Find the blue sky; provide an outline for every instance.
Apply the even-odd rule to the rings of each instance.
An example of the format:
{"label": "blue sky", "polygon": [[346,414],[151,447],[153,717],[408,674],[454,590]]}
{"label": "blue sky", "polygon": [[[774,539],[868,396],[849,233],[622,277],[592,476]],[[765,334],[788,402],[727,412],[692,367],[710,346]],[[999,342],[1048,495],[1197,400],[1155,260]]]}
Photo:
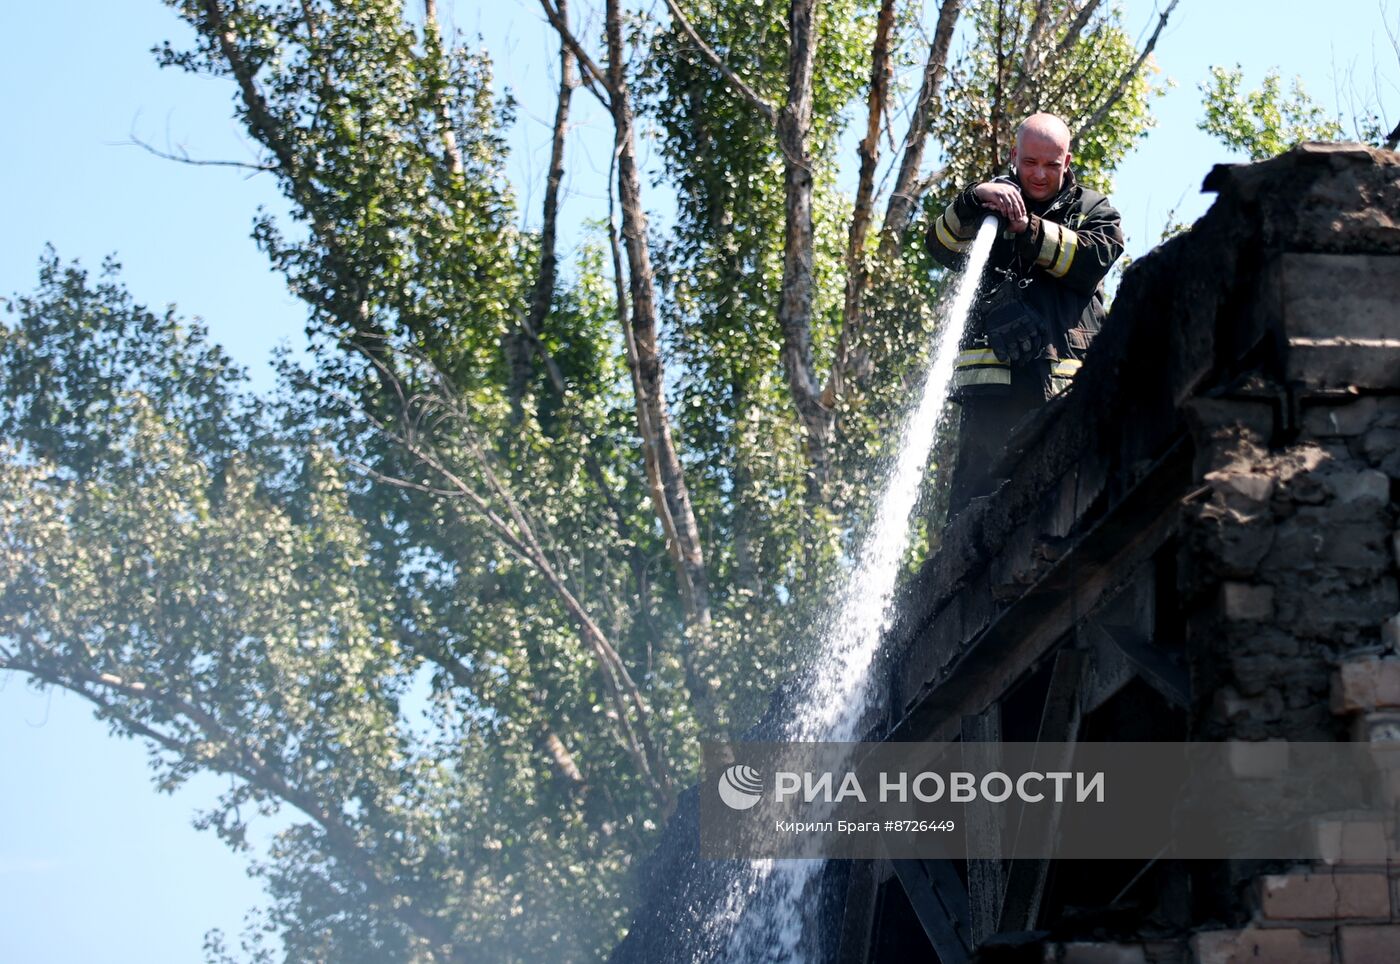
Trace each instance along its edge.
{"label": "blue sky", "polygon": [[[119,253],[125,281],[139,299],[201,317],[262,388],[272,384],[268,360],[275,344],[301,345],[304,315],[248,237],[255,208],[283,209],[271,180],[226,169],[176,165],[124,144],[132,135],[200,157],[250,159],[254,156],[231,117],[231,84],[157,69],[148,50],[161,39],[187,40],[184,26],[157,0],[0,5],[0,82],[9,133],[1,160],[5,187],[0,208],[0,295],[33,288],[38,256],[45,242],[95,268],[106,253]],[[52,964],[174,964],[199,960],[203,932],[214,925],[237,932],[243,913],[261,898],[243,863],[212,836],[190,828],[192,813],[220,790],[218,780],[200,781],[170,797],[152,790],[141,746],[111,738],[78,700],[59,694],[37,694],[17,679],[0,678],[0,960]],[[1169,211],[1188,221],[1207,208],[1198,184],[1213,163],[1236,160],[1194,127],[1201,114],[1198,86],[1211,65],[1241,63],[1252,87],[1271,65],[1302,76],[1310,92],[1330,108],[1355,80],[1363,95],[1372,89],[1372,62],[1381,67],[1382,99],[1393,125],[1400,111],[1397,57],[1382,31],[1382,4],[1371,0],[1334,0],[1321,17],[1316,2],[1182,0],[1157,49],[1157,62],[1176,87],[1155,105],[1159,124],[1120,170],[1114,195],[1136,256],[1154,244]],[[552,108],[553,45],[531,0],[505,0],[481,6],[442,0],[443,17],[468,35],[482,34],[496,59],[498,83],[510,86],[522,102],[512,141],[513,170],[527,220],[537,220]],[[572,226],[600,211],[601,198],[583,193],[607,169],[607,120],[582,92],[575,99],[579,135],[569,159],[572,189],[563,215]],[[1150,0],[1124,3],[1126,24],[1145,29],[1154,17]]]}

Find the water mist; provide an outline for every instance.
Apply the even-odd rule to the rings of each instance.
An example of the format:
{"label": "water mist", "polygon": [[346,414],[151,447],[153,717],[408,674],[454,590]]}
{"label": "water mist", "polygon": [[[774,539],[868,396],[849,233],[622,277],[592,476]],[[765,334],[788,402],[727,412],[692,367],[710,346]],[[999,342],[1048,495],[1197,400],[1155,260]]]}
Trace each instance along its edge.
{"label": "water mist", "polygon": [[[997,217],[988,215],[980,225],[936,339],[917,404],[906,417],[893,467],[883,490],[878,509],[851,576],[828,615],[815,659],[796,689],[798,714],[786,721],[779,739],[788,742],[849,742],[861,736],[855,731],[868,707],[872,663],[891,620],[893,596],[925,465],[942,425],[959,345],[997,230]],[[724,941],[723,961],[801,961],[813,948],[803,946],[802,925],[823,860],[754,860],[731,881],[724,906],[716,910],[707,927],[712,945]]]}

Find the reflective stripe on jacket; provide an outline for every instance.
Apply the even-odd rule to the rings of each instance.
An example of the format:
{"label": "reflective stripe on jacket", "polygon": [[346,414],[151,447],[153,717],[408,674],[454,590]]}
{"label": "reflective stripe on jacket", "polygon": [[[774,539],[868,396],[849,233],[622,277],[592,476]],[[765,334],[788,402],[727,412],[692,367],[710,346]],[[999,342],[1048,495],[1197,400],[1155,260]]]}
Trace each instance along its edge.
{"label": "reflective stripe on jacket", "polygon": [[[1048,202],[1027,204],[1030,225],[1020,236],[1003,229],[993,244],[988,266],[1031,280],[1024,293],[1050,324],[1050,340],[1040,357],[1051,362],[1053,387],[1056,392],[1068,385],[1104,316],[1103,279],[1122,252],[1124,243],[1120,215],[1102,194],[1079,185],[1071,169],[1059,193]],[[925,242],[935,259],[946,266],[959,269],[985,211],[968,188],[946,208],[929,228]],[[955,372],[955,385],[1002,384],[1000,375],[989,374],[985,361],[976,362],[970,354]],[[963,341],[964,348],[975,350],[980,332],[975,318]],[[1014,177],[1002,177],[995,180],[1019,185]],[[1061,361],[1077,361],[1071,366],[1056,367]]]}
{"label": "reflective stripe on jacket", "polygon": [[[1012,369],[1010,363],[999,360],[989,348],[976,346],[960,351],[955,360],[953,386],[957,397],[962,398],[982,394],[1003,394],[1012,384]],[[1082,365],[1081,359],[1067,358],[1049,363],[1047,396],[1058,395],[1067,389]]]}

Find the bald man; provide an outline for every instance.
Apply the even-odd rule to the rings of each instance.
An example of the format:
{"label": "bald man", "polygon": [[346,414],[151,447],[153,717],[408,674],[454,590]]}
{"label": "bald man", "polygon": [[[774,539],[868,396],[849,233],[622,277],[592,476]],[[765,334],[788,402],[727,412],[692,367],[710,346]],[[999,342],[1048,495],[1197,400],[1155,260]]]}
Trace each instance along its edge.
{"label": "bald man", "polygon": [[959,453],[953,474],[949,515],[959,512],[971,498],[989,493],[997,481],[991,472],[1014,425],[1069,386],[1104,316],[1103,279],[1124,248],[1120,216],[1103,195],[1078,184],[1071,168],[1071,133],[1059,117],[1041,112],[1028,117],[1018,129],[1011,157],[1012,174],[973,185],[959,194],[928,230],[927,244],[934,257],[945,266],[959,268],[985,215],[996,214],[1000,222],[979,302],[963,339],[954,378],[954,397],[962,406]]}

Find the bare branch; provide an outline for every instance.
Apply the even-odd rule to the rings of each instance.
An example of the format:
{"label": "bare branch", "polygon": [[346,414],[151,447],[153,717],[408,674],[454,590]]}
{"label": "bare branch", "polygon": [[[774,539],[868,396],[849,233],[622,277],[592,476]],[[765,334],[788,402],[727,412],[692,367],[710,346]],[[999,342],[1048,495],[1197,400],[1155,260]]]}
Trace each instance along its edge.
{"label": "bare branch", "polygon": [[[1037,10],[1036,18],[1028,35],[1025,60],[1020,70],[1020,78],[1006,99],[1010,109],[1020,113],[1025,113],[1023,99],[1032,80],[1038,75],[1047,58],[1042,55],[1043,41],[1063,25],[1063,19],[1058,19],[1052,26],[1041,19],[1045,8],[1042,4]],[[1057,58],[1064,56],[1079,38],[1102,0],[1088,0],[1079,10],[1056,43],[1054,52]],[[1073,8],[1071,4],[1067,4],[1063,13],[1068,15]]]}
{"label": "bare branch", "polygon": [[939,91],[945,77],[950,46],[963,0],[943,0],[924,70],[921,86],[905,140],[905,150],[895,184],[887,204],[882,230],[881,249],[887,255],[897,253],[902,246],[904,231],[925,188],[919,189],[919,172],[934,111],[939,99]]}
{"label": "bare branch", "polygon": [[[1400,62],[1400,17],[1397,17],[1396,26],[1392,27],[1389,21],[1385,19],[1388,13],[1388,4],[1381,12],[1386,33],[1392,47],[1397,57],[1397,62]],[[1387,150],[1396,150],[1400,143],[1400,122],[1395,127],[1387,136],[1383,146]],[[1375,84],[1378,95],[1380,86],[1378,80]],[[1378,105],[1377,109],[1383,117],[1384,113]],[[1375,63],[1373,58],[1373,69],[1377,69]]]}
{"label": "bare branch", "polygon": [[731,87],[760,112],[770,124],[777,124],[777,109],[765,100],[735,73],[698,33],[680,8],[676,0],[665,0],[673,18],[680,26],[687,36],[708,62],[718,70]]}
{"label": "bare branch", "polygon": [[[394,432],[369,412],[363,415],[374,427],[442,479],[452,496],[469,506],[507,548],[543,578],[579,630],[583,640],[595,654],[619,725],[623,730],[639,774],[648,781],[662,814],[669,815],[675,804],[675,792],[669,764],[651,733],[650,710],[615,647],[568,585],[543,548],[524,509],[497,476],[488,457],[472,431],[469,420],[445,375],[429,358],[404,348],[397,352],[413,361],[439,389],[432,397],[431,403],[449,412],[464,437],[472,459],[494,497],[503,504],[509,521],[494,510],[488,500],[444,460],[432,447],[403,432]],[[414,423],[413,412],[405,411],[405,424]],[[400,480],[402,487],[413,488],[419,484]],[[385,369],[384,377],[397,378],[391,370]],[[377,358],[369,357],[371,364],[382,365]]]}
{"label": "bare branch", "polygon": [[[462,156],[451,119],[450,109],[444,89],[434,100],[434,108],[444,148],[453,175],[461,176],[465,170]],[[427,50],[435,59],[435,67],[443,67],[443,46],[437,18],[436,0],[424,0],[424,28]]]}
{"label": "bare branch", "polygon": [[202,159],[191,158],[182,146],[178,153],[163,151],[143,141],[132,132],[124,146],[136,146],[159,158],[193,166],[216,166],[240,168],[255,173],[276,173],[278,169],[274,165],[228,160]]}
{"label": "bare branch", "polygon": [[1154,49],[1162,31],[1179,0],[1172,0],[1160,15],[1156,26],[1148,41],[1135,61],[1121,77],[1112,93],[1090,116],[1079,128],[1074,139],[1076,143],[1083,134],[1101,122],[1112,108],[1123,96],[1129,84],[1138,73]]}
{"label": "bare branch", "polygon": [[1056,50],[1057,54],[1064,55],[1076,43],[1091,18],[1101,4],[1101,0],[1088,0],[1081,9],[1067,28],[1058,43]]}
{"label": "bare branch", "polygon": [[540,0],[542,6],[548,19],[583,68],[583,82],[605,107],[612,109],[611,98],[614,92],[605,73],[589,56],[575,37],[559,9],[549,0]]}
{"label": "bare branch", "polygon": [[[1034,18],[1026,38],[1025,48],[1029,56],[1034,57],[1034,52],[1037,48],[1049,24],[1049,16],[1050,0],[1037,0]],[[1028,72],[1033,69],[1036,60],[1029,60],[1026,68]]]}
{"label": "bare branch", "polygon": [[938,168],[925,177],[918,181],[916,185],[916,195],[921,196],[943,177],[946,172],[946,168]]}
{"label": "bare branch", "polygon": [[283,174],[296,182],[300,181],[299,166],[291,149],[286,143],[279,124],[274,118],[254,79],[254,74],[238,47],[236,35],[228,24],[218,0],[201,0],[210,32],[218,44],[222,55],[229,65],[242,95],[249,125],[277,158]]}
{"label": "bare branch", "polygon": [[866,284],[864,248],[872,211],[874,175],[878,160],[880,125],[892,69],[889,56],[895,16],[895,0],[882,0],[872,49],[866,135],[859,146],[860,166],[855,204],[849,229],[846,256],[846,277],[842,325],[832,366],[821,398],[825,407],[831,408],[844,393],[848,381],[858,375],[859,365],[851,364],[858,354],[863,295]]}

